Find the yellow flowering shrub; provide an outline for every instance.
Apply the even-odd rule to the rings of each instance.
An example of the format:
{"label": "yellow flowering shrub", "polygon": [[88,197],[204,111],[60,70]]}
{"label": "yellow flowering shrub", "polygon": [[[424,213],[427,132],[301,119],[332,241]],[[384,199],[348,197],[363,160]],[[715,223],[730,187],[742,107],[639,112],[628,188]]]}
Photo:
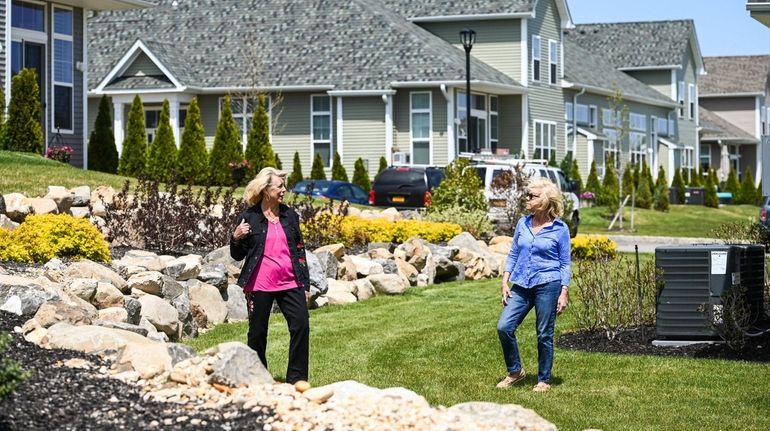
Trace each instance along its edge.
{"label": "yellow flowering shrub", "polygon": [[343,241],[346,245],[363,244],[373,242],[389,242],[402,243],[412,237],[417,236],[431,243],[447,241],[463,231],[458,224],[413,220],[404,220],[393,222],[383,219],[373,219],[369,220],[351,216],[344,219],[341,226]]}
{"label": "yellow flowering shrub", "polygon": [[12,231],[0,229],[0,261],[45,262],[54,258],[88,259],[96,261],[109,261],[111,257],[109,248],[100,231],[86,219],[80,219],[64,214],[56,215],[49,214],[45,215],[29,215],[18,228]]}
{"label": "yellow flowering shrub", "polygon": [[601,235],[593,235],[577,234],[571,241],[571,254],[574,259],[584,259],[593,260],[601,258],[615,258],[617,251],[617,247],[616,243],[605,236]]}

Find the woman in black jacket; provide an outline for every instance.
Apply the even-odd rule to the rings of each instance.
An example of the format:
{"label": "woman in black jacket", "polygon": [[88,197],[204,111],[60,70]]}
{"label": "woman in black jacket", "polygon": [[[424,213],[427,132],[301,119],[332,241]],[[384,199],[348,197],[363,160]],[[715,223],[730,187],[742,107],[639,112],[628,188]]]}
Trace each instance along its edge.
{"label": "woman in black jacket", "polygon": [[245,259],[238,282],[246,294],[249,319],[248,345],[257,352],[262,363],[267,367],[266,353],[268,324],[273,301],[276,301],[288,324],[290,335],[289,360],[286,375],[286,383],[306,381],[308,377],[309,347],[309,317],[307,307],[310,283],[305,251],[299,225],[299,217],[292,209],[282,203],[286,191],[285,180],[287,173],[269,167],[261,170],[246,187],[244,198],[249,206],[238,218],[239,222],[230,238],[230,251],[232,258],[238,261]]}

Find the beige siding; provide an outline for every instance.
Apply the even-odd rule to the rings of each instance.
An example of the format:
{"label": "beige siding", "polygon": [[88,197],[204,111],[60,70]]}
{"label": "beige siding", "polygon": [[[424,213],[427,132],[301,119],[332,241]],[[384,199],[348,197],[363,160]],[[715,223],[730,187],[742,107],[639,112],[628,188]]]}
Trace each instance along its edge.
{"label": "beige siding", "polygon": [[521,136],[522,123],[521,118],[522,98],[519,94],[514,96],[500,96],[499,101],[500,105],[499,110],[499,137],[498,148],[507,148],[511,154],[520,152],[521,148]]}
{"label": "beige siding", "polygon": [[[698,136],[697,131],[697,115],[690,119],[688,109],[690,100],[689,95],[689,84],[697,84],[695,65],[692,52],[688,45],[687,53],[683,62],[684,69],[678,72],[679,80],[683,80],[685,84],[684,91],[684,104],[684,118],[678,118],[677,137],[679,144],[695,148],[697,153]],[[695,102],[697,106],[697,100]]]}
{"label": "beige siding", "polygon": [[343,100],[343,152],[342,161],[351,181],[353,175],[355,162],[360,156],[364,161],[366,167],[368,162],[368,173],[372,179],[376,173],[379,162],[379,158],[385,154],[385,104],[380,97],[348,97]]}
{"label": "beige siding", "polygon": [[521,45],[520,40],[521,24],[519,19],[513,20],[496,20],[430,23],[418,23],[425,29],[461,49],[460,37],[459,32],[465,28],[472,28],[476,33],[476,42],[471,51],[472,56],[481,60],[518,81],[521,77]]}
{"label": "beige siding", "polygon": [[400,90],[394,97],[394,110],[393,114],[394,122],[394,151],[411,153],[410,112],[410,94],[414,92],[430,91],[432,95],[432,138],[431,142],[432,164],[442,166],[448,164],[447,139],[447,102],[440,90],[433,89],[415,89],[411,90]]}
{"label": "beige siding", "polygon": [[584,136],[578,133],[577,137],[575,157],[578,163],[578,170],[584,185],[587,180],[590,169],[591,163],[593,160],[589,159],[589,144],[593,144]]}
{"label": "beige siding", "polygon": [[699,103],[703,107],[713,112],[753,136],[755,133],[755,116],[756,102],[754,97],[729,97],[725,98],[701,98]]}
{"label": "beige siding", "polygon": [[[659,164],[664,167],[667,172],[669,169],[669,161],[670,151],[668,146],[662,144],[658,144]],[[680,167],[675,164],[674,169]]]}
{"label": "beige siding", "polygon": [[663,95],[673,100],[672,96],[671,69],[666,69],[664,70],[630,71],[626,72],[630,76],[644,83],[659,92]]}
{"label": "beige siding", "polygon": [[125,71],[122,76],[136,76],[141,75],[152,76],[165,75],[145,53],[141,53]]}

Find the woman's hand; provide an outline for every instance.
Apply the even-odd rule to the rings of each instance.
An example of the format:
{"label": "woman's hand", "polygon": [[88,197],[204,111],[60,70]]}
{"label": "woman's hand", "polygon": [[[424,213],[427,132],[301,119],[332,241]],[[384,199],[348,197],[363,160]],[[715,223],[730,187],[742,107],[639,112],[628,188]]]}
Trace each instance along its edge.
{"label": "woman's hand", "polygon": [[567,289],[562,289],[559,297],[557,303],[557,315],[560,315],[566,308],[569,301],[569,294]]}
{"label": "woman's hand", "polygon": [[508,284],[508,281],[504,279],[502,282],[501,287],[501,302],[503,306],[507,306],[508,300],[511,296],[511,293],[510,288]]}
{"label": "woman's hand", "polygon": [[244,237],[248,235],[250,232],[250,227],[249,223],[247,223],[245,219],[243,219],[240,224],[236,227],[233,233],[233,237],[237,240],[239,240]]}

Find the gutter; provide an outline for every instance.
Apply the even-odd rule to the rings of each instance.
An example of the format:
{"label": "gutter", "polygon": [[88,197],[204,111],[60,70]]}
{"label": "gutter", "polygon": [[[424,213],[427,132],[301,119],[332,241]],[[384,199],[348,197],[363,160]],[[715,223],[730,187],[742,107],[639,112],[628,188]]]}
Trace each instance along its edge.
{"label": "gutter", "polygon": [[[446,87],[466,86],[466,80],[456,80],[454,81],[394,81],[390,83],[391,87],[396,88],[408,88],[441,87],[442,85]],[[506,94],[526,94],[530,91],[524,87],[485,81],[472,80],[471,82],[473,85],[489,87],[510,92]]]}
{"label": "gutter", "polygon": [[396,90],[330,90],[326,92],[329,96],[348,97],[379,96],[384,96],[396,94]]}
{"label": "gutter", "polygon": [[652,66],[645,66],[627,67],[623,67],[617,68],[617,70],[624,71],[640,71],[659,70],[682,69],[682,65],[654,65]]}
{"label": "gutter", "polygon": [[536,17],[534,10],[530,12],[508,13],[478,14],[453,15],[422,16],[407,18],[408,21],[416,23],[431,22],[445,22],[468,21],[501,20],[499,19],[527,19]]}
{"label": "gutter", "polygon": [[[573,104],[572,108],[573,112],[572,114],[573,118],[572,124],[573,130],[573,140],[572,144],[573,150],[576,150],[577,136],[577,101],[578,97],[583,95],[587,91],[583,87],[580,92],[573,95]],[[590,107],[589,109],[589,117],[590,115]],[[590,117],[589,122],[590,124]]]}
{"label": "gutter", "polygon": [[[623,99],[640,103],[649,104],[664,107],[675,108],[679,105],[674,102],[669,102],[647,98],[648,97],[625,94],[621,92]],[[575,89],[583,89],[606,96],[613,96],[614,94],[611,90],[583,84],[568,82],[570,81],[562,80],[562,88]]]}

